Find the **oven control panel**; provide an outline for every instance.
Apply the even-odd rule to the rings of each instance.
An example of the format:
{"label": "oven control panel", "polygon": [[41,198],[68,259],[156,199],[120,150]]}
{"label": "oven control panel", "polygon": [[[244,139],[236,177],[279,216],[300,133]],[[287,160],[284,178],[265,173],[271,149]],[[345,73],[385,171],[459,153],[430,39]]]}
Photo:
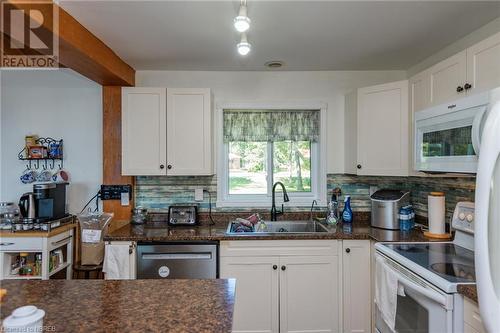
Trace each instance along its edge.
{"label": "oven control panel", "polygon": [[474,234],[474,222],[475,218],[474,213],[475,209],[474,208],[475,206],[473,202],[458,202],[455,208],[454,213],[452,219],[452,226],[454,229],[463,231],[469,233]]}

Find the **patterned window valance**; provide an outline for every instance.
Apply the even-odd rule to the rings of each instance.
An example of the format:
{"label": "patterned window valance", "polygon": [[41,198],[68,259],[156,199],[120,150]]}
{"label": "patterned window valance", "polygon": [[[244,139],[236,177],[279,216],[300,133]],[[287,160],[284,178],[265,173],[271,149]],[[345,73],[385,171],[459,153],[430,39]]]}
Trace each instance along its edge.
{"label": "patterned window valance", "polygon": [[315,142],[319,141],[320,110],[224,110],[223,117],[223,130],[224,142],[236,141],[253,142],[270,142],[290,140],[293,141],[310,141]]}

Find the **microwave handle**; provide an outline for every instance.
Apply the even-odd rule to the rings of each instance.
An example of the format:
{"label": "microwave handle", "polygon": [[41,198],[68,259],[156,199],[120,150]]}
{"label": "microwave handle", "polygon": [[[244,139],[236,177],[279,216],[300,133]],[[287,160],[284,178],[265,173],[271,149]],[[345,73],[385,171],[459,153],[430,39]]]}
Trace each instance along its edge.
{"label": "microwave handle", "polygon": [[487,107],[485,106],[486,107],[481,107],[481,108],[475,116],[473,120],[471,135],[472,142],[473,148],[477,156],[478,155],[479,155],[480,148],[481,134],[481,126],[483,118],[486,112]]}
{"label": "microwave handle", "polygon": [[419,294],[423,295],[428,298],[438,303],[444,307],[446,307],[447,306],[446,297],[438,292],[431,289],[429,289],[419,285],[404,277],[400,274],[398,274],[398,282],[405,288],[411,289],[412,290]]}

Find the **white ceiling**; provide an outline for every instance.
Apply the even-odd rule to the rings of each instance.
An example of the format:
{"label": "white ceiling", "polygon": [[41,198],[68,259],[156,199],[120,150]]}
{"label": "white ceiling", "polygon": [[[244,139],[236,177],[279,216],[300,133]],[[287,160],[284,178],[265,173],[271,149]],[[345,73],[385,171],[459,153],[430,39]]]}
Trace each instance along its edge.
{"label": "white ceiling", "polygon": [[239,1],[60,1],[60,5],[109,46],[123,59],[137,70],[263,70],[265,61],[280,60],[285,62],[284,70],[359,70],[406,69],[485,24],[500,16],[500,1],[481,2],[477,1],[390,1],[386,2],[370,1],[258,1],[248,0],[248,14],[253,23],[247,37],[253,48],[251,53],[245,57],[239,56],[235,50],[240,37],[231,25],[237,13]]}

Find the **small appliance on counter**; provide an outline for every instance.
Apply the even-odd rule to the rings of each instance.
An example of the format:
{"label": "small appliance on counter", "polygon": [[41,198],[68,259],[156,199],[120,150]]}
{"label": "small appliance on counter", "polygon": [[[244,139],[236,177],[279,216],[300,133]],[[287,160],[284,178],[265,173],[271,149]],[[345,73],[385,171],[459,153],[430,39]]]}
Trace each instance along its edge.
{"label": "small appliance on counter", "polygon": [[198,224],[197,211],[197,205],[173,205],[169,207],[168,218],[168,224],[172,226],[186,226],[194,225]]}
{"label": "small appliance on counter", "polygon": [[66,209],[66,187],[69,183],[63,182],[58,183],[51,183],[33,184],[33,192],[23,194],[20,199],[19,204],[20,210],[23,217],[36,220],[40,222],[54,220],[68,216]]}
{"label": "small appliance on counter", "polygon": [[375,192],[370,196],[371,202],[371,226],[384,229],[395,230],[399,230],[400,226],[398,216],[400,208],[409,204],[409,200],[410,192],[406,191],[390,189],[382,189]]}

